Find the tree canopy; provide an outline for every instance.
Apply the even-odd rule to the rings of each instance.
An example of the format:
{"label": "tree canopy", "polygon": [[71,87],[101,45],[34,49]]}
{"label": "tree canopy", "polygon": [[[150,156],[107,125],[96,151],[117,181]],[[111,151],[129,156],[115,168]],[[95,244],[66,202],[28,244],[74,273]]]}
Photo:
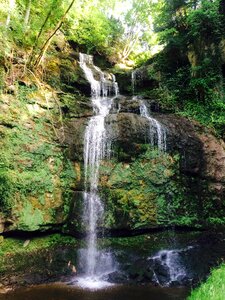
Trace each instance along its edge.
{"label": "tree canopy", "polygon": [[[160,86],[164,88],[163,95],[167,94],[179,107],[193,99],[198,103],[215,102],[221,116],[224,106],[223,93],[224,73],[224,42],[225,4],[223,0],[135,0],[2,0],[0,4],[0,59],[5,70],[1,68],[0,73],[5,72],[10,75],[13,67],[17,69],[17,74],[21,74],[28,70],[35,73],[38,69],[50,47],[53,39],[58,32],[62,33],[67,41],[75,45],[77,50],[91,54],[97,54],[103,57],[113,66],[120,63],[134,68],[150,62],[154,62],[154,72],[160,73]],[[7,82],[9,84],[16,79],[12,74]],[[218,117],[223,124],[223,117]]]}

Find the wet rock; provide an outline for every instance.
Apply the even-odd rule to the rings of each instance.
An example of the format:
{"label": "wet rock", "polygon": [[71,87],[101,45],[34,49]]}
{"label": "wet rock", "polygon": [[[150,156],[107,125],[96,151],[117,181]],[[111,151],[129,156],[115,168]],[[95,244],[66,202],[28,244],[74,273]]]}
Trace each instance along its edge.
{"label": "wet rock", "polygon": [[84,134],[86,126],[88,122],[88,118],[76,118],[66,121],[64,129],[64,135],[65,139],[64,140],[64,144],[68,147],[67,154],[68,158],[73,161],[77,161],[78,162],[83,161],[83,157],[84,139]]}
{"label": "wet rock", "polygon": [[[137,94],[148,89],[159,87],[158,86],[160,80],[159,73],[153,72],[153,66],[152,64],[150,65],[143,66],[140,68],[135,69],[137,70],[132,70],[134,71],[133,78],[134,80],[132,84],[132,72],[130,71],[117,73],[115,74],[119,85],[120,91],[122,94],[131,95],[134,93]],[[150,77],[149,74],[153,74]],[[133,88],[132,86],[133,83]]]}
{"label": "wet rock", "polygon": [[[157,274],[157,277],[163,279],[168,282],[170,279],[170,271],[168,266],[161,263],[163,262],[159,260],[153,260],[151,267],[153,269],[154,269],[155,274]],[[161,279],[160,281],[162,281]]]}
{"label": "wet rock", "polygon": [[110,282],[115,283],[122,284],[120,283],[124,284],[129,282],[129,279],[127,273],[120,271],[116,271],[114,272],[109,274],[106,279]]}
{"label": "wet rock", "polygon": [[110,113],[129,113],[140,114],[140,104],[139,100],[134,99],[122,96],[119,96],[113,100],[113,103]]}
{"label": "wet rock", "polygon": [[[179,153],[181,157],[180,165],[181,171],[184,174],[194,176],[199,176],[203,181],[206,180],[209,182],[209,191],[213,192],[220,201],[224,198],[225,188],[225,146],[224,142],[218,140],[209,132],[197,123],[188,120],[184,118],[169,114],[153,114],[153,117],[157,119],[166,129],[166,139],[167,151],[170,153]],[[149,123],[147,119],[132,113],[122,113],[122,112],[116,115],[114,114],[107,116],[106,123],[112,140],[114,145],[118,144],[125,151],[130,152],[135,151],[135,143],[143,144],[148,142],[148,137]],[[125,102],[129,102],[129,100],[125,100]]]}
{"label": "wet rock", "polygon": [[150,282],[153,280],[154,274],[153,270],[146,264],[146,260],[142,259],[140,259],[135,261],[134,261],[131,266],[127,269],[127,273],[129,274],[129,277],[137,282],[144,282],[148,281]]}
{"label": "wet rock", "polygon": [[112,114],[107,116],[105,121],[107,126],[110,133],[110,138],[114,143],[117,142],[122,144],[126,144],[126,143],[131,145],[135,143],[146,143],[147,139],[148,131],[148,120],[145,118],[135,114],[129,113],[120,113],[116,115]]}

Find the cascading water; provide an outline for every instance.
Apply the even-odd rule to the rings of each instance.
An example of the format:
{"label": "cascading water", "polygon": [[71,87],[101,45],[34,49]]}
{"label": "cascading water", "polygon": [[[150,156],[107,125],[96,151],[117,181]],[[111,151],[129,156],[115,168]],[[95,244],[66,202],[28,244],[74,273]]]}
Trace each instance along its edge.
{"label": "cascading water", "polygon": [[[104,208],[98,193],[99,171],[100,162],[104,157],[108,157],[110,154],[110,147],[107,141],[107,133],[105,127],[105,118],[109,113],[113,101],[113,97],[109,97],[112,93],[117,96],[118,92],[118,86],[114,76],[112,76],[112,83],[106,79],[104,74],[100,69],[93,65],[93,57],[85,54],[80,54],[80,66],[91,86],[91,98],[95,115],[90,119],[85,132],[84,141],[84,162],[85,184],[84,201],[85,205],[84,209],[83,220],[87,229],[87,249],[83,249],[80,253],[80,263],[84,272],[84,276],[79,279],[80,285],[86,287],[95,288],[104,285],[104,281],[100,283],[106,274],[113,271],[113,261],[110,253],[97,250],[97,228],[102,220]],[[96,80],[94,76],[95,71],[100,80]]]}
{"label": "cascading water", "polygon": [[133,71],[132,70],[131,77],[131,82],[133,95],[135,94],[135,90],[137,83],[138,82],[143,80],[143,73],[142,69],[137,69]]}
{"label": "cascading water", "polygon": [[188,246],[188,247],[183,249],[163,250],[160,251],[155,255],[149,258],[149,259],[152,263],[152,268],[154,272],[154,276],[153,281],[160,285],[166,286],[170,286],[172,284],[186,280],[188,276],[184,261],[183,260],[182,256],[186,252],[193,248],[192,246]]}
{"label": "cascading water", "polygon": [[167,146],[166,145],[166,130],[156,119],[152,118],[148,112],[148,110],[146,105],[143,100],[142,102],[141,100],[140,109],[140,113],[141,115],[149,120],[149,137],[151,145],[154,145],[155,143],[155,133],[154,133],[156,130],[157,139],[156,144],[157,142],[158,149],[161,151],[166,151]]}
{"label": "cascading water", "polygon": [[119,89],[117,81],[116,83],[116,78],[114,74],[112,74],[113,86],[115,95],[116,97],[119,93]]}
{"label": "cascading water", "polygon": [[[149,121],[149,136],[150,144],[153,145],[157,144],[159,150],[162,151],[166,151],[166,130],[163,125],[162,125],[155,119],[149,114],[148,109],[144,101],[142,99],[140,102],[140,112],[141,116],[147,118]],[[142,76],[142,70],[140,69],[136,69],[131,73],[131,77],[132,89],[133,95],[135,94],[135,90],[137,79],[140,81],[143,79]],[[136,96],[133,97],[136,98]]]}

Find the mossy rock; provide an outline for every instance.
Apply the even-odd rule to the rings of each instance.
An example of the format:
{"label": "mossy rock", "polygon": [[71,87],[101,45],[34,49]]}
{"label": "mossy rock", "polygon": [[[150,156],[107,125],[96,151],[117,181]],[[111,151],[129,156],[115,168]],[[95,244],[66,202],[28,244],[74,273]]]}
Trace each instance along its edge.
{"label": "mossy rock", "polygon": [[170,186],[174,176],[177,171],[177,163],[178,157],[172,157],[164,153],[158,153],[158,150],[150,149],[138,156],[136,160],[130,163],[124,162],[118,162],[114,161],[106,162],[102,165],[101,170],[100,182],[102,197],[104,199],[106,207],[106,213],[105,222],[107,227],[121,228],[125,227],[134,229],[155,226],[159,223],[158,208],[158,203],[161,198],[165,196],[166,192],[166,188]]}
{"label": "mossy rock", "polygon": [[149,145],[141,145],[143,150],[136,158],[136,160],[127,162],[117,160],[121,158],[120,156],[109,161],[104,161],[100,169],[100,193],[105,205],[105,216],[104,225],[109,229],[119,230],[126,229],[130,230],[137,229],[153,228],[161,226],[181,225],[194,226],[201,223],[200,210],[201,202],[197,199],[195,187],[196,183],[193,178],[189,183],[186,177],[181,175],[179,167],[180,158],[179,155],[173,155],[166,153],[160,152]]}
{"label": "mossy rock", "polygon": [[74,250],[78,248],[78,242],[73,238],[56,234],[48,236],[29,239],[24,239],[2,238],[0,241],[0,280],[3,285],[17,286],[29,284],[36,284],[50,281],[54,281],[58,279],[63,275],[71,275],[76,270],[77,258],[77,251]]}
{"label": "mossy rock", "polygon": [[76,173],[77,169],[69,159],[65,157],[65,147],[62,147],[61,136],[57,135],[59,123],[61,127],[58,102],[54,98],[53,93],[48,90],[44,92],[31,87],[23,86],[19,87],[17,95],[2,95],[0,102],[1,111],[0,116],[1,123],[0,128],[1,139],[0,146],[2,150],[0,161],[0,171],[1,211],[5,218],[5,230],[22,230],[29,231],[50,229],[53,224],[59,225],[64,223],[67,217],[67,208],[72,200],[72,189],[76,183]]}

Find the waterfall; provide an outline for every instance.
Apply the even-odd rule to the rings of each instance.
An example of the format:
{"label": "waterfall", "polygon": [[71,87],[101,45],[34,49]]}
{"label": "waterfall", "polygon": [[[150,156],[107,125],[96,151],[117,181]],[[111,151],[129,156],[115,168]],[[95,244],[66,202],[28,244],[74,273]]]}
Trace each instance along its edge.
{"label": "waterfall", "polygon": [[[162,125],[155,119],[149,114],[148,109],[143,99],[140,103],[140,112],[141,116],[147,118],[149,121],[149,140],[151,145],[153,145],[157,144],[158,149],[161,151],[166,151],[166,130],[164,126]],[[135,94],[135,88],[137,84],[137,81],[142,81],[143,79],[143,70],[139,69],[135,69],[131,74],[131,77],[132,93]],[[138,97],[133,95],[133,100],[137,98]],[[157,136],[155,139],[155,131]]]}
{"label": "waterfall", "polygon": [[155,255],[149,258],[149,261],[153,262],[152,263],[152,268],[154,275],[153,281],[160,285],[169,286],[172,284],[186,280],[188,277],[187,271],[185,265],[183,258],[186,252],[193,248],[192,246],[188,246],[187,248],[176,250],[177,249],[171,250],[162,250],[160,251]]}
{"label": "waterfall", "polygon": [[116,78],[114,74],[112,74],[113,85],[115,96],[118,96],[119,92],[118,82],[117,84],[116,79]]}
{"label": "waterfall", "polygon": [[[107,142],[107,133],[105,127],[105,118],[108,114],[112,105],[113,97],[110,97],[111,94],[118,95],[118,86],[115,77],[111,75],[112,82],[106,79],[104,74],[98,67],[94,66],[92,56],[80,53],[80,66],[83,71],[86,78],[91,86],[91,99],[95,116],[90,119],[85,131],[84,140],[84,168],[85,178],[84,207],[83,221],[87,229],[87,249],[80,252],[80,263],[84,271],[84,275],[80,280],[81,285],[85,287],[98,287],[100,280],[108,273],[113,272],[113,262],[110,253],[105,253],[97,249],[97,227],[102,221],[104,211],[104,207],[98,194],[99,172],[100,163],[103,158],[110,156],[110,148]],[[98,81],[95,76],[99,78]]]}
{"label": "waterfall", "polygon": [[163,125],[160,124],[157,120],[150,116],[146,105],[144,101],[142,99],[140,106],[140,113],[141,115],[149,120],[149,137],[151,145],[155,145],[155,132],[156,130],[157,139],[156,144],[157,142],[157,146],[160,151],[166,151],[167,146],[166,145],[166,130]]}
{"label": "waterfall", "polygon": [[132,71],[131,75],[131,79],[132,91],[133,96],[135,93],[135,88],[136,82],[135,71]]}
{"label": "waterfall", "polygon": [[138,81],[143,81],[143,70],[141,69],[137,69],[133,71],[132,70],[131,76],[131,80],[132,90],[133,96],[135,93],[135,88],[137,84]]}

